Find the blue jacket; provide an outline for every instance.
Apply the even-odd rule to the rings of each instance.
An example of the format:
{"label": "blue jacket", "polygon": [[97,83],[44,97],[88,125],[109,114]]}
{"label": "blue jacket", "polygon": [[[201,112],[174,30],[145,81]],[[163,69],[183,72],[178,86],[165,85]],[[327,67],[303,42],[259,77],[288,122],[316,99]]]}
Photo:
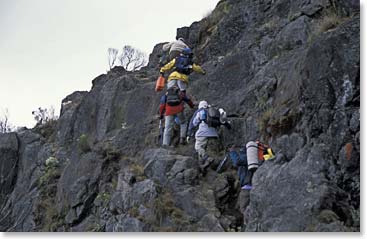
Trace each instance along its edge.
{"label": "blue jacket", "polygon": [[235,151],[230,151],[229,154],[230,159],[231,157],[232,165],[238,168],[237,174],[238,174],[241,187],[245,185],[246,181],[246,177],[248,174],[247,159],[246,148],[244,147],[242,147],[238,153]]}
{"label": "blue jacket", "polygon": [[246,148],[241,148],[238,154],[236,151],[233,151],[229,152],[229,155],[232,161],[232,165],[236,167],[243,166],[247,166],[247,159]]}
{"label": "blue jacket", "polygon": [[195,137],[218,137],[218,134],[215,128],[211,127],[208,126],[205,122],[207,116],[207,112],[205,109],[201,108],[196,111],[190,121],[189,128],[188,130],[189,136],[192,136],[194,128],[196,128],[198,125],[199,127],[195,135]]}

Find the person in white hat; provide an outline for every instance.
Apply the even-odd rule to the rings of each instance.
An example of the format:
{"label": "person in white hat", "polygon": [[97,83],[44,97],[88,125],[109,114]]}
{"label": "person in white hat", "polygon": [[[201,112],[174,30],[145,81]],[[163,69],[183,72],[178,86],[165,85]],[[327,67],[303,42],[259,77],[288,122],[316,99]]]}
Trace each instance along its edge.
{"label": "person in white hat", "polygon": [[218,135],[217,130],[221,125],[225,125],[230,130],[230,125],[226,118],[226,112],[222,109],[217,109],[208,105],[207,101],[200,101],[198,109],[194,114],[190,122],[188,133],[187,142],[194,134],[194,128],[199,127],[195,134],[195,149],[198,154],[200,162],[200,167],[204,173],[208,166],[213,162],[213,158],[208,156],[206,149],[209,139],[218,139]]}

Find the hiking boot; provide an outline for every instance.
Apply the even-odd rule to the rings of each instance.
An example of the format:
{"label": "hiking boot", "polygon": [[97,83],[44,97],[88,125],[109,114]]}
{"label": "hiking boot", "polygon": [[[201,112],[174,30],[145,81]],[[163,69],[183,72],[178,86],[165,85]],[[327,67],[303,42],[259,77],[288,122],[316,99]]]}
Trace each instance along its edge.
{"label": "hiking boot", "polygon": [[183,137],[181,137],[179,143],[181,145],[186,145],[186,139]]}
{"label": "hiking boot", "polygon": [[251,190],[252,188],[252,186],[250,185],[244,185],[244,186],[240,188],[243,190]]}

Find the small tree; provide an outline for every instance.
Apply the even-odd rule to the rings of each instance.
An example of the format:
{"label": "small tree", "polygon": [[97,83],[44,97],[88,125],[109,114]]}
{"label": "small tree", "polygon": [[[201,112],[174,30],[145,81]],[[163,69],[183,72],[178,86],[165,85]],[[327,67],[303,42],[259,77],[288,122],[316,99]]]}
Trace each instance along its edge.
{"label": "small tree", "polygon": [[0,133],[7,133],[12,131],[13,129],[13,128],[9,122],[9,113],[8,109],[5,109],[2,114],[1,116],[0,114]]}
{"label": "small tree", "polygon": [[37,124],[42,124],[46,123],[50,121],[57,120],[58,117],[55,114],[55,110],[53,106],[52,105],[49,109],[45,108],[43,108],[39,107],[36,111],[32,111],[32,115],[34,115],[34,119],[37,121]]}
{"label": "small tree", "polygon": [[139,70],[139,69],[147,64],[147,57],[145,53],[129,45],[125,45],[127,46],[124,46],[121,53],[119,57],[120,64],[127,70],[130,71],[134,71]]}
{"label": "small tree", "polygon": [[117,58],[118,52],[118,50],[114,48],[108,48],[108,62],[110,70],[111,70],[114,65]]}

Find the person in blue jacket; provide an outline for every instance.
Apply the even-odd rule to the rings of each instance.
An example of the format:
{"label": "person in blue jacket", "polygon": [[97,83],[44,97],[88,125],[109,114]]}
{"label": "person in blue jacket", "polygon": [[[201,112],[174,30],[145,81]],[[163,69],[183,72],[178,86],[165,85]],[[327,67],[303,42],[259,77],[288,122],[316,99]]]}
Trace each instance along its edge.
{"label": "person in blue jacket", "polygon": [[232,162],[232,165],[238,168],[238,173],[241,189],[248,190],[252,190],[252,179],[254,174],[257,169],[264,161],[269,160],[275,158],[274,152],[272,150],[269,146],[262,143],[258,141],[250,141],[245,145],[241,145],[239,152],[235,151],[235,147],[233,144],[229,149],[229,156]]}
{"label": "person in blue jacket", "polygon": [[232,165],[237,168],[237,172],[239,179],[241,189],[249,190],[251,189],[251,185],[245,183],[247,183],[246,177],[249,176],[248,165],[247,159],[246,148],[245,146],[240,148],[239,152],[235,151],[235,147],[233,144],[233,146],[229,148],[229,156],[232,162]]}

